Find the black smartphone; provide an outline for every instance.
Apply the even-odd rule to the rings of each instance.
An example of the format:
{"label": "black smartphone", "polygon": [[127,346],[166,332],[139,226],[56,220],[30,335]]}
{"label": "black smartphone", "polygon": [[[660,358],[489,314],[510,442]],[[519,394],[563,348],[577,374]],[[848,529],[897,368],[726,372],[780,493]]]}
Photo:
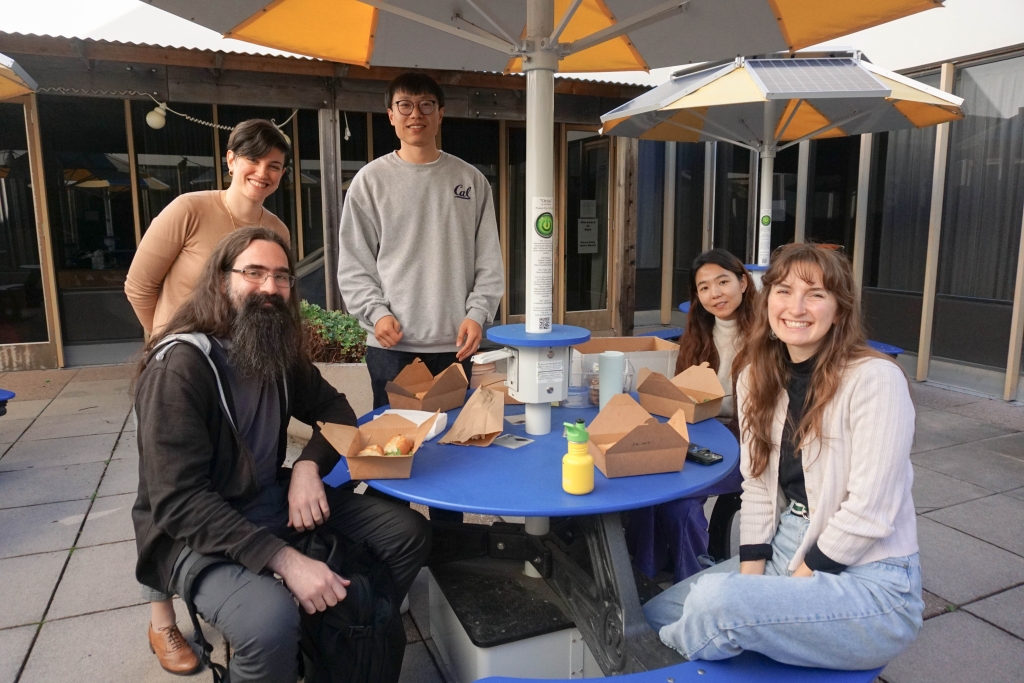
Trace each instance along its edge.
{"label": "black smartphone", "polygon": [[724,458],[719,454],[713,452],[706,448],[691,443],[688,449],[687,460],[704,465],[712,465],[721,462]]}

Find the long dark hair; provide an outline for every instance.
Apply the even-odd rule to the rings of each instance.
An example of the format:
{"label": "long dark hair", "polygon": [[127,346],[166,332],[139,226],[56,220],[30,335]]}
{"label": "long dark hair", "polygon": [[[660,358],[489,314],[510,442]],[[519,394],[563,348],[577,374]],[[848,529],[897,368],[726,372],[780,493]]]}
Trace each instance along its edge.
{"label": "long dark hair", "polygon": [[[145,367],[149,354],[163,339],[173,334],[200,333],[216,337],[229,337],[235,314],[227,290],[227,285],[236,259],[256,240],[272,242],[280,247],[287,256],[290,272],[295,273],[295,263],[287,244],[276,232],[264,227],[248,227],[233,231],[223,238],[213,250],[189,298],[158,333],[152,336],[142,353],[143,357],[139,369],[140,374]],[[300,306],[298,293],[293,290],[287,302],[288,312],[298,327],[301,322]]]}
{"label": "long dark hair", "polygon": [[689,367],[706,361],[717,372],[720,366],[720,358],[714,343],[713,333],[716,317],[700,303],[697,291],[697,274],[700,268],[709,264],[717,265],[736,276],[742,283],[745,279],[747,286],[736,312],[739,329],[739,339],[744,339],[753,319],[753,309],[752,302],[755,292],[753,281],[740,260],[728,251],[717,248],[701,253],[694,261],[691,268],[690,283],[690,309],[688,314],[686,331],[681,340],[676,369],[677,374]]}
{"label": "long dark hair", "polygon": [[811,243],[788,244],[776,251],[763,279],[763,287],[756,297],[754,322],[746,337],[746,343],[734,362],[734,369],[737,373],[748,365],[743,402],[742,438],[750,440],[752,476],[757,477],[765,470],[773,447],[771,433],[776,406],[789,381],[788,354],[784,342],[772,338],[768,312],[768,298],[773,286],[785,280],[791,273],[808,282],[813,279],[815,269],[820,269],[822,286],[836,298],[837,306],[834,323],[825,336],[819,348],[800,423],[794,429],[793,442],[796,447],[821,436],[824,411],[837,392],[845,370],[851,361],[871,357],[893,359],[869,348],[861,321],[859,299],[850,262],[843,253]]}

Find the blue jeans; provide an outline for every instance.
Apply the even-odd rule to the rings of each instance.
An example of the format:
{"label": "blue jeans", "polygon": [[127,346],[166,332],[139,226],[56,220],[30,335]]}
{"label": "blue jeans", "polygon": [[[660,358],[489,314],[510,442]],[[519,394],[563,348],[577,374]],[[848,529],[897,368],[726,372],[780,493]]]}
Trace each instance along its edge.
{"label": "blue jeans", "polygon": [[706,570],[666,590],[644,606],[645,617],[664,642],[692,660],[718,660],[732,657],[745,650],[756,651],[780,662],[802,666],[854,670],[880,668],[903,651],[916,637],[922,625],[923,602],[918,555],[888,559],[850,568],[838,575],[818,572],[807,578],[791,577],[787,567],[809,524],[805,518],[784,512],[772,543],[774,555],[766,564],[764,576],[740,575],[738,557]]}

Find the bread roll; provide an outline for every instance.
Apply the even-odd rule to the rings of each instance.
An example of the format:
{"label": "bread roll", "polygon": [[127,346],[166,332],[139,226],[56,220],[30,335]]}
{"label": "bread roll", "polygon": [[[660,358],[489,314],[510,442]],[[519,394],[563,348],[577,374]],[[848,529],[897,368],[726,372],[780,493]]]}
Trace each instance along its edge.
{"label": "bread roll", "polygon": [[361,456],[384,456],[385,454],[383,449],[378,445],[372,445],[365,448],[356,455]]}
{"label": "bread roll", "polygon": [[384,454],[389,456],[406,455],[410,453],[414,445],[413,441],[402,435],[397,435],[388,441],[384,448]]}

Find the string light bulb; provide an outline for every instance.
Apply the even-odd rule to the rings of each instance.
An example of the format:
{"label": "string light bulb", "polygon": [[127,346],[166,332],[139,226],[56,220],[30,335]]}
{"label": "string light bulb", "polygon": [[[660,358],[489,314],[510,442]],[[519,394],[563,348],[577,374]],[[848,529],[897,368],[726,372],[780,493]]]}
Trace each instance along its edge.
{"label": "string light bulb", "polygon": [[166,115],[167,109],[165,103],[159,103],[155,109],[147,113],[145,119],[148,126],[157,130],[162,129],[166,124]]}

